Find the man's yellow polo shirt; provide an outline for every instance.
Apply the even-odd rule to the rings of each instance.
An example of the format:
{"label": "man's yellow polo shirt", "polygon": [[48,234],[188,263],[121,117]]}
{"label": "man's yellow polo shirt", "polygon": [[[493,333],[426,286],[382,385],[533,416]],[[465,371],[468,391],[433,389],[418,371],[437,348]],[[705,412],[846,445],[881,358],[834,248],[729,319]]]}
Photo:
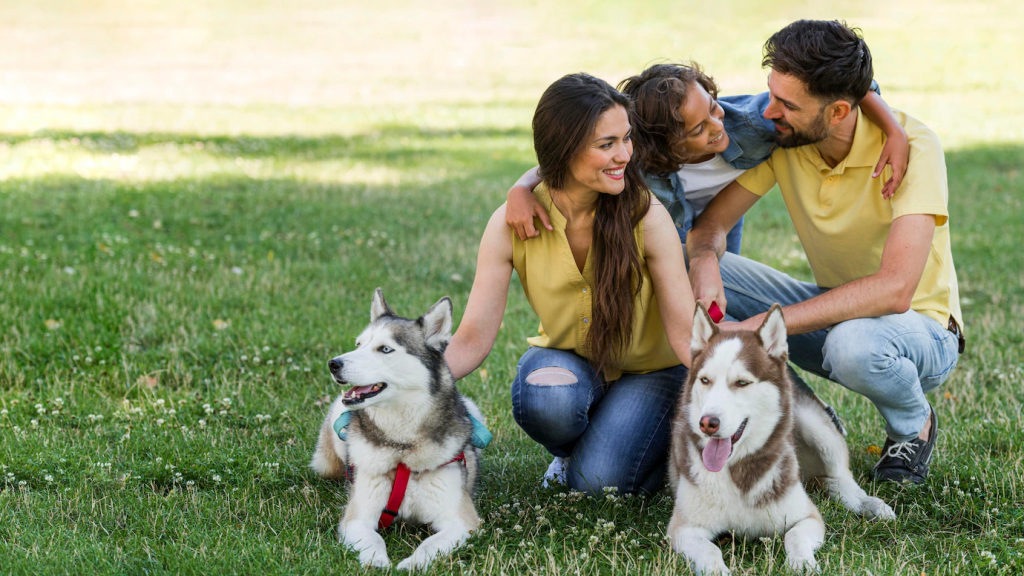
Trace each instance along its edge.
{"label": "man's yellow polo shirt", "polygon": [[910,308],[932,318],[945,327],[951,314],[963,328],[959,299],[957,279],[952,257],[948,221],[948,186],[943,151],[936,135],[920,121],[895,109],[894,115],[907,132],[910,143],[910,161],[904,180],[891,201],[881,197],[881,189],[892,173],[888,165],[878,179],[870,176],[886,141],[883,131],[859,113],[851,150],[847,157],[833,169],[827,165],[814,145],[776,150],[767,161],[741,175],[736,182],[761,197],[778,184],[817,284],[822,287],[833,288],[877,272],[880,268],[882,252],[893,220],[905,215],[918,214],[935,215],[936,226],[927,263]]}

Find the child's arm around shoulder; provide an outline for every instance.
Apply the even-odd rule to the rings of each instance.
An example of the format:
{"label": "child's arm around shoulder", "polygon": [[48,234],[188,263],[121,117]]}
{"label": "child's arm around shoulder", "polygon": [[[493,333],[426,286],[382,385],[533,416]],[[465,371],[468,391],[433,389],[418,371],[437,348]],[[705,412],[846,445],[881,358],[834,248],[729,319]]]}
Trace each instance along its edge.
{"label": "child's arm around shoulder", "polygon": [[886,133],[886,140],[879,159],[872,174],[872,178],[878,178],[887,163],[892,166],[892,177],[885,184],[882,189],[882,196],[886,199],[891,199],[900,185],[906,173],[909,161],[910,147],[908,135],[891,110],[878,93],[869,90],[867,94],[860,102],[861,109],[869,120],[881,128]]}
{"label": "child's arm around shoulder", "polygon": [[539,236],[539,232],[534,225],[534,217],[539,218],[544,226],[549,230],[553,230],[549,216],[543,206],[537,201],[532,192],[542,181],[539,175],[539,166],[526,171],[507,193],[507,202],[505,206],[505,223],[514,230],[518,238],[523,241]]}

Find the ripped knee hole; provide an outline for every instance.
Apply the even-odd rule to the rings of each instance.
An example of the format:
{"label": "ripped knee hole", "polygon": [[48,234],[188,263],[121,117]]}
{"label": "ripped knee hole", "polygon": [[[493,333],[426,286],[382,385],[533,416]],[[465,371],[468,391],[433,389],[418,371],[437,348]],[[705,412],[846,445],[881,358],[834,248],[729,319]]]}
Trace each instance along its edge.
{"label": "ripped knee hole", "polygon": [[570,371],[564,368],[556,367],[544,367],[532,371],[526,378],[526,382],[531,385],[544,386],[570,385],[578,382],[577,377]]}

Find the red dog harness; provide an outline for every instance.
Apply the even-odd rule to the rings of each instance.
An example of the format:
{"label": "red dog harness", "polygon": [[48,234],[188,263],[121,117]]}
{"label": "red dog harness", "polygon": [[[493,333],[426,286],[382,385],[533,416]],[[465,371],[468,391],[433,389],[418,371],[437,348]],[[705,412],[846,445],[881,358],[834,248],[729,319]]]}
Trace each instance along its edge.
{"label": "red dog harness", "polygon": [[[396,478],[388,501],[386,506],[382,511],[378,524],[378,530],[383,530],[389,527],[394,521],[398,514],[398,511],[404,499],[411,473],[410,467],[400,462],[397,467]],[[461,462],[465,468],[466,462],[464,452],[461,452],[451,460],[438,467],[438,469],[456,462]]]}

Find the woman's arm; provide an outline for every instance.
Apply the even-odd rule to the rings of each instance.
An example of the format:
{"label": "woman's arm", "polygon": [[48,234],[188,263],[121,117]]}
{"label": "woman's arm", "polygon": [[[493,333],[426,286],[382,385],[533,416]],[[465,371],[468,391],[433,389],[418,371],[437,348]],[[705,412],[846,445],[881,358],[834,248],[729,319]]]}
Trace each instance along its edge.
{"label": "woman's arm", "polygon": [[503,318],[513,266],[512,261],[512,240],[505,222],[505,208],[503,204],[491,217],[484,232],[479,248],[476,273],[465,313],[445,352],[445,358],[456,381],[478,368],[491,351]]}
{"label": "woman's arm", "polygon": [[681,362],[689,368],[691,364],[690,349],[695,303],[686,270],[682,246],[671,218],[664,206],[652,196],[652,203],[644,222],[644,241],[645,255],[660,311],[669,342]]}
{"label": "woman's arm", "polygon": [[888,199],[892,198],[899,186],[906,172],[909,160],[909,139],[904,129],[896,119],[891,109],[876,92],[871,91],[861,100],[860,106],[869,120],[881,128],[886,135],[886,142],[871,177],[877,178],[882,172],[886,164],[890,164],[892,168],[892,177],[887,181],[882,190],[882,197]]}
{"label": "woman's arm", "polygon": [[511,227],[522,242],[534,237],[539,234],[534,225],[534,217],[538,217],[548,230],[552,230],[549,216],[542,205],[535,199],[532,192],[542,181],[539,175],[539,166],[526,171],[507,193],[506,214],[506,224]]}

